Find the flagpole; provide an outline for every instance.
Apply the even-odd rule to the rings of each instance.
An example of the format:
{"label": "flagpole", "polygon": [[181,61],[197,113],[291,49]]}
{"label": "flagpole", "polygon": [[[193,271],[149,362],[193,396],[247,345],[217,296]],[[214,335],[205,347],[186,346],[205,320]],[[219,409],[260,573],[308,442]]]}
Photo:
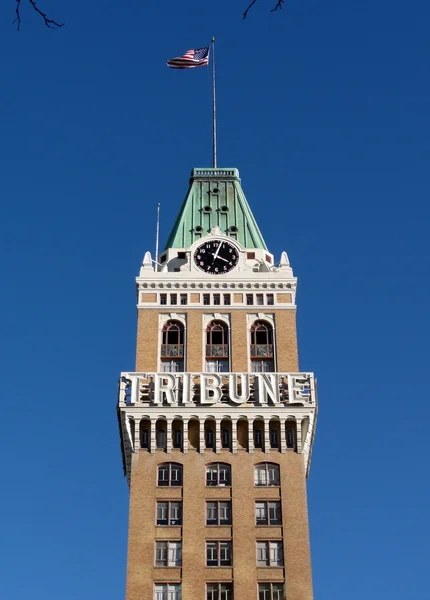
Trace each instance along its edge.
{"label": "flagpole", "polygon": [[158,255],[159,253],[159,236],[160,216],[160,203],[158,203],[157,206],[157,213],[156,232],[156,236],[155,257],[155,261],[156,265],[155,266],[155,270],[158,271],[158,267],[159,259]]}
{"label": "flagpole", "polygon": [[215,38],[213,37],[211,41],[212,47],[212,85],[213,107],[213,168],[215,169],[217,166],[217,147],[216,114],[216,90],[215,67]]}

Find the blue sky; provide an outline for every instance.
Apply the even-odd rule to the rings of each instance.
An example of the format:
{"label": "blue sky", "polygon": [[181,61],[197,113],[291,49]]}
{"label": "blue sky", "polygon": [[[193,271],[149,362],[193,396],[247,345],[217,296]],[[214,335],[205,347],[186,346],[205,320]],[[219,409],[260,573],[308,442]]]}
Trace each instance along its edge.
{"label": "blue sky", "polygon": [[239,167],[244,190],[271,251],[278,257],[286,249],[299,280],[298,315],[301,367],[318,375],[320,410],[308,491],[316,600],[400,599],[426,596],[430,539],[427,427],[430,415],[427,386],[430,326],[429,322],[430,112],[428,1],[286,2],[283,11],[270,14],[271,0],[259,0],[245,22],[240,19],[247,0],[137,2],[38,1],[66,26],[61,31],[50,31],[23,5],[21,33],[14,31],[14,0],[3,0],[0,10],[1,102],[0,120],[1,274],[1,348],[3,423],[1,446],[3,489],[0,498],[1,562],[0,597],[6,599],[117,600],[124,597],[128,500],[128,488],[123,478],[115,411],[117,375],[134,367],[135,321],[135,279],[144,251],[154,249],[156,203],[161,202],[161,235],[164,242],[185,194],[191,169],[211,165],[210,70],[173,72],[163,62],[217,36],[219,166]]}

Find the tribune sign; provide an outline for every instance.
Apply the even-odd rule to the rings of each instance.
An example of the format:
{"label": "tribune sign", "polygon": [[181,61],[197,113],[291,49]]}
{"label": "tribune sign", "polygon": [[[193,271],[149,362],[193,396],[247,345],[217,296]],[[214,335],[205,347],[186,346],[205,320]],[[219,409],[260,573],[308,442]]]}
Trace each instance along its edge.
{"label": "tribune sign", "polygon": [[169,405],[173,406],[184,405],[212,405],[222,403],[230,403],[236,405],[244,405],[250,403],[258,405],[278,405],[288,403],[304,403],[308,404],[314,402],[314,384],[313,373],[260,373],[256,374],[242,373],[123,373],[120,382],[120,402],[122,390],[123,400],[126,404],[150,403],[157,405]]}

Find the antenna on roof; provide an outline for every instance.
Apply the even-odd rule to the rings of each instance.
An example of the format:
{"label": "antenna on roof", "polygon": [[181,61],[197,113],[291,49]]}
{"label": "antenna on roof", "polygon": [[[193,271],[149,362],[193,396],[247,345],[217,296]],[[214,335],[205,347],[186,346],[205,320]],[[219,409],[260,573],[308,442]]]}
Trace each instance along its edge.
{"label": "antenna on roof", "polygon": [[155,255],[156,271],[158,271],[159,259],[159,235],[160,215],[160,203],[158,203],[157,206],[157,213],[156,232],[156,236]]}

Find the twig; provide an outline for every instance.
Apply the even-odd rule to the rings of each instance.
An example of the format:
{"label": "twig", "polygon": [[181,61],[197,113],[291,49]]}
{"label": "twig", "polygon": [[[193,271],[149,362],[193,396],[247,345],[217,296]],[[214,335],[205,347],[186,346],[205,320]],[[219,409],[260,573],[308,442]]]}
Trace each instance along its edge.
{"label": "twig", "polygon": [[[246,19],[249,11],[257,1],[258,0],[252,0],[248,6],[243,14],[243,19]],[[279,9],[282,9],[282,6],[284,2],[284,0],[277,0],[277,1],[276,5],[272,8],[270,12],[275,12]]]}
{"label": "twig", "polygon": [[246,19],[247,16],[249,11],[252,7],[257,1],[258,0],[252,0],[250,4],[248,6],[243,14],[243,19]]}
{"label": "twig", "polygon": [[[36,0],[27,0],[31,5],[37,14],[38,13],[43,19],[46,27],[50,28],[55,29],[63,27],[64,23],[60,23],[54,20],[49,18],[47,14],[42,11],[37,5]],[[16,8],[16,17],[13,23],[17,22],[17,30],[20,31],[21,19],[20,11],[21,5],[21,0],[16,0],[17,3]]]}

